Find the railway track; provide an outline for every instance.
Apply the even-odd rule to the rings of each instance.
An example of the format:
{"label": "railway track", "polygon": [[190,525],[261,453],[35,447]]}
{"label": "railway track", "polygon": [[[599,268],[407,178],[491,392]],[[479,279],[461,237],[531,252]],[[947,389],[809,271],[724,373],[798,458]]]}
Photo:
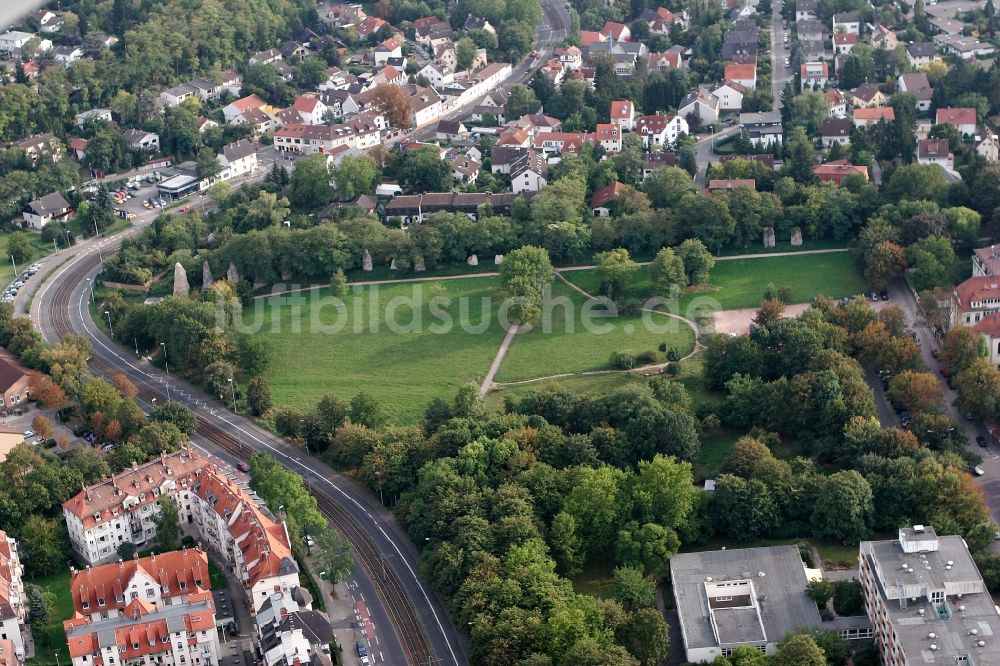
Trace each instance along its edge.
{"label": "railway track", "polygon": [[[392,567],[386,565],[387,555],[382,552],[366,530],[357,523],[334,498],[305,479],[307,487],[316,499],[320,510],[329,521],[350,543],[355,557],[373,584],[405,654],[407,664],[414,666],[430,665],[438,662],[406,591]],[[55,333],[61,338],[69,334],[84,334],[74,328],[70,315],[74,291],[96,267],[96,261],[82,260],[70,269],[53,293],[49,315]],[[237,459],[247,461],[256,450],[196,413],[198,434]],[[116,365],[95,354],[88,362],[92,371],[109,379],[122,370]],[[137,397],[151,404],[155,400],[162,402],[168,399],[166,395],[146,385],[140,385]]]}

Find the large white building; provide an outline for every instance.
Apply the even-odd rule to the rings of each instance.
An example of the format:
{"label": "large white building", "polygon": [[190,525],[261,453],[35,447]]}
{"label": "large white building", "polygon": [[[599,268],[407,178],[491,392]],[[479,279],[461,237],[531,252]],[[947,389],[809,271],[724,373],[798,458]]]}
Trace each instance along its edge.
{"label": "large white building", "polygon": [[19,558],[16,541],[0,530],[0,641],[10,641],[15,657],[22,662],[25,655],[23,634],[26,621],[25,592],[22,579],[23,571]]}
{"label": "large white building", "polygon": [[875,637],[884,665],[889,666],[910,666],[918,664],[952,664],[970,666],[1000,663],[1000,617],[978,569],[963,539],[959,536],[938,536],[932,527],[916,525],[911,528],[900,529],[896,540],[868,541],[860,543],[860,575],[866,611],[875,629]]}
{"label": "large white building", "polygon": [[73,666],[89,666],[93,664],[162,664],[168,666],[216,666],[221,663],[213,597],[211,593],[207,554],[199,548],[176,551],[73,571],[70,585],[75,614],[64,625]]}

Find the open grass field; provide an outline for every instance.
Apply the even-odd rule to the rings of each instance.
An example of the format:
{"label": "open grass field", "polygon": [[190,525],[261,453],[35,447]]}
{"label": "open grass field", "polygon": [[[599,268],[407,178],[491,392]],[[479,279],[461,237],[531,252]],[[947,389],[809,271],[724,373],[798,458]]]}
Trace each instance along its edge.
{"label": "open grass field", "polygon": [[[462,384],[483,378],[505,334],[494,315],[500,299],[499,282],[494,278],[473,278],[435,283],[453,303],[441,309],[457,322],[448,332],[434,333],[441,319],[431,316],[429,285],[394,284],[352,289],[343,308],[320,304],[316,296],[329,296],[329,290],[309,293],[298,299],[279,297],[263,299],[245,312],[244,322],[262,321],[262,328],[257,334],[273,343],[275,363],[268,379],[275,404],[308,409],[322,396],[332,392],[347,401],[362,390],[376,397],[393,423],[417,422],[428,402],[435,397],[450,398]],[[477,334],[464,331],[457,323],[460,318],[459,298],[468,304],[466,318],[473,326],[485,321],[485,330]],[[492,299],[492,308],[484,313],[481,299]],[[392,318],[403,327],[392,331],[386,321]],[[343,322],[339,330],[333,330],[337,321]],[[295,300],[299,305],[290,305],[287,300]]]}
{"label": "open grass field", "polygon": [[[2,253],[3,260],[0,264],[0,285],[5,288],[14,276],[14,268],[11,262],[11,256],[7,250],[11,232],[3,230],[0,234],[0,249]],[[24,232],[28,237],[33,248],[32,256],[29,261],[17,265],[18,271],[23,271],[31,263],[51,253],[54,249],[51,243],[44,243],[38,233]]]}
{"label": "open grass field", "polygon": [[37,578],[24,580],[26,584],[34,584],[54,595],[55,601],[51,617],[43,632],[34,634],[35,646],[35,657],[27,662],[31,666],[53,666],[57,663],[70,664],[68,648],[62,622],[73,615],[72,599],[70,593],[70,573],[68,569],[59,573]]}
{"label": "open grass field", "polygon": [[[817,295],[824,295],[835,298],[859,294],[865,291],[866,285],[862,277],[857,271],[850,253],[843,252],[822,254],[718,260],[710,275],[710,281],[706,288],[697,292],[681,292],[680,313],[685,313],[696,298],[712,304],[715,309],[728,309],[751,308],[759,305],[769,284],[779,288],[785,287],[790,289],[790,303],[807,302]],[[599,280],[594,270],[564,271],[565,278],[590,293],[595,293],[599,286]],[[643,266],[633,277],[627,293],[638,298],[646,298],[652,293],[648,267]]]}
{"label": "open grass field", "polygon": [[571,308],[555,307],[548,327],[542,326],[516,337],[497,376],[497,381],[505,382],[561,373],[608,369],[611,353],[618,351],[641,352],[649,350],[656,351],[661,342],[677,348],[683,357],[693,349],[694,335],[684,322],[655,313],[644,313],[644,317],[595,318],[591,320],[602,327],[603,332],[589,331],[584,326],[584,308],[587,298],[558,279],[552,286],[553,301],[573,304]]}

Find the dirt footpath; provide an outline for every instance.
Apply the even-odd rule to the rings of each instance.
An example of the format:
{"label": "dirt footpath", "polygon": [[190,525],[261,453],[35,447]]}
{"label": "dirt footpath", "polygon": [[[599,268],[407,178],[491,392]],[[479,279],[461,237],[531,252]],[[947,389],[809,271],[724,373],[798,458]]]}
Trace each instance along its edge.
{"label": "dirt footpath", "polygon": [[[757,308],[740,309],[719,311],[714,314],[714,332],[741,335],[748,333],[750,324],[756,315]],[[794,318],[798,316],[809,307],[808,303],[785,306],[784,317]]]}

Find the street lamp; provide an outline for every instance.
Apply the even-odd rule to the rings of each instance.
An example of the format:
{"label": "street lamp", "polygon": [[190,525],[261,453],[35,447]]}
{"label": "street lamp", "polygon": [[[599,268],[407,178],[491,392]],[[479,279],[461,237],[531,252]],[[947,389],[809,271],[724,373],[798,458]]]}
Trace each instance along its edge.
{"label": "street lamp", "polygon": [[109,325],[109,330],[112,337],[113,338],[114,336],[112,320],[110,311],[106,310],[105,309],[104,313],[107,317]]}
{"label": "street lamp", "polygon": [[[236,400],[235,387],[235,383],[232,377],[227,380],[232,389],[233,408],[234,414],[238,415],[237,404]],[[242,443],[239,429],[238,425],[235,429],[238,443],[240,449],[242,452]]]}

